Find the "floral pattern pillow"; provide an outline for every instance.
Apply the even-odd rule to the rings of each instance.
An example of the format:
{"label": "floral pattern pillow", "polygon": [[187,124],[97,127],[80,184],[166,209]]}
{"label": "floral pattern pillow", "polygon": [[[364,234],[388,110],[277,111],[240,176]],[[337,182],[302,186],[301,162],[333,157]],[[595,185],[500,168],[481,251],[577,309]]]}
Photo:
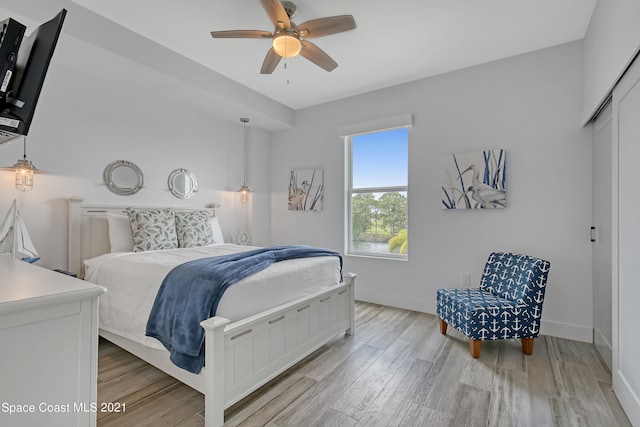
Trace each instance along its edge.
{"label": "floral pattern pillow", "polygon": [[139,252],[152,250],[173,249],[178,247],[178,242],[175,224],[175,212],[171,209],[141,209],[127,208],[126,212],[131,225],[134,242],[133,252]]}
{"label": "floral pattern pillow", "polygon": [[175,212],[175,224],[178,241],[178,247],[183,248],[196,247],[210,245],[214,243],[209,215],[206,211],[190,211],[186,212]]}

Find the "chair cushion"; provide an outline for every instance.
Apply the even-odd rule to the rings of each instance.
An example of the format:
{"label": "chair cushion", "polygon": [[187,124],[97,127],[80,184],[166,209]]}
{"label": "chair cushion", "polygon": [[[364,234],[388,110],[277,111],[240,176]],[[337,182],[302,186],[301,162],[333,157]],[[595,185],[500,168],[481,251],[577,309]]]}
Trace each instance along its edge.
{"label": "chair cushion", "polygon": [[548,261],[521,254],[498,252],[493,252],[489,257],[485,265],[480,282],[480,288],[502,298],[531,305],[536,304],[541,304],[544,298],[547,276],[550,265]]}
{"label": "chair cushion", "polygon": [[523,303],[506,299],[481,289],[463,288],[453,289],[438,289],[437,294],[437,315],[449,324],[459,330],[471,339],[480,340],[492,340],[512,338],[529,338],[538,336],[540,319],[540,313],[530,313],[530,307]]}

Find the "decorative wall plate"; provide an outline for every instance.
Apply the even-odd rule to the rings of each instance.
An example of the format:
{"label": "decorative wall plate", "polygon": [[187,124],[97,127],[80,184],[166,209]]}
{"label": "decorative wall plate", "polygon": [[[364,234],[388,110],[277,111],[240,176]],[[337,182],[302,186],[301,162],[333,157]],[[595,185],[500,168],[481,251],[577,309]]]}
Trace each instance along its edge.
{"label": "decorative wall plate", "polygon": [[110,163],[106,166],[103,172],[103,181],[109,190],[118,195],[132,195],[138,192],[144,185],[143,173],[137,165],[131,162],[124,160],[118,160]]}
{"label": "decorative wall plate", "polygon": [[170,174],[168,178],[168,186],[171,193],[176,197],[182,199],[187,199],[193,196],[198,190],[198,186],[196,178],[194,174],[188,170],[184,169],[175,169]]}
{"label": "decorative wall plate", "polygon": [[247,245],[249,241],[249,237],[247,233],[245,232],[239,232],[236,238],[239,245]]}

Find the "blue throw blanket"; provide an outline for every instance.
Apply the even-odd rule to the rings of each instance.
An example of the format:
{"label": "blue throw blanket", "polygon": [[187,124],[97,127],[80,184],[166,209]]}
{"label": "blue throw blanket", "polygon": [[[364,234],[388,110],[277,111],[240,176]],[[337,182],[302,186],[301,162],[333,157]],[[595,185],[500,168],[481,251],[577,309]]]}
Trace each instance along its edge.
{"label": "blue throw blanket", "polygon": [[342,271],[342,258],[339,253],[331,250],[300,245],[298,246],[277,246],[257,249],[235,254],[199,259],[176,266],[167,274],[158,292],[147,323],[146,335],[157,338],[170,352],[170,359],[175,365],[194,373],[199,373],[204,363],[204,330],[199,323],[215,315],[221,298],[228,287],[245,278],[266,268],[274,262],[299,258],[323,256],[337,256],[340,260],[340,267]]}

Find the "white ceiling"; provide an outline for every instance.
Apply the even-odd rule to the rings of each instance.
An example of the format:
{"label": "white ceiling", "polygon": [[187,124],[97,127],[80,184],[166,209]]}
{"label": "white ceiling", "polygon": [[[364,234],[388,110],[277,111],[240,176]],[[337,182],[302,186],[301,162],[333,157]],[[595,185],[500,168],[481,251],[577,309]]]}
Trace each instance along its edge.
{"label": "white ceiling", "polygon": [[584,38],[596,0],[398,0],[393,2],[380,0],[297,0],[298,11],[293,21],[299,24],[307,20],[336,15],[352,14],[358,26],[355,30],[312,40],[340,64],[333,72],[326,72],[300,56],[290,59],[288,71],[283,68],[283,60],[271,76],[258,73],[271,41],[256,39],[213,39],[209,33],[213,30],[245,29],[274,31],[272,25],[258,0],[73,0],[78,4],[179,53],[293,109],[298,109],[345,97],[471,66]]}

